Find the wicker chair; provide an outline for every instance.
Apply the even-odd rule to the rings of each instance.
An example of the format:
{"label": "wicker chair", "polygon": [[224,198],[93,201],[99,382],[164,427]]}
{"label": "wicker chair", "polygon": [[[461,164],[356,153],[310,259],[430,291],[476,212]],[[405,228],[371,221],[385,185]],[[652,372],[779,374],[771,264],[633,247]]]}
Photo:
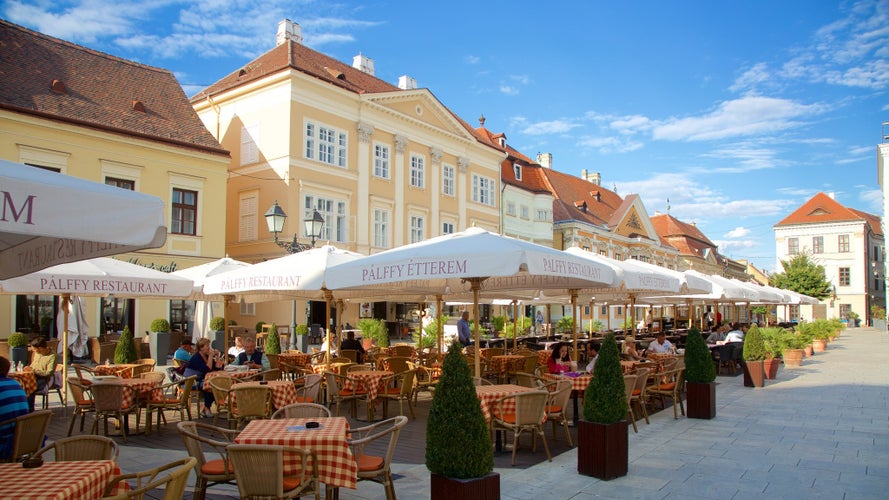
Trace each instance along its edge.
{"label": "wicker chair", "polygon": [[[549,392],[542,390],[513,394],[500,399],[495,404],[491,423],[493,430],[503,429],[514,432],[512,460],[512,465],[515,465],[515,458],[520,435],[525,431],[535,432],[543,442],[547,457],[551,463],[552,459],[543,430],[547,402],[550,396]],[[509,399],[515,399],[515,412],[504,412],[504,402]],[[536,451],[536,441],[532,440],[532,451]]]}
{"label": "wicker chair", "polygon": [[153,371],[154,367],[153,365],[145,364],[136,364],[131,367],[130,378],[140,378],[141,374],[151,372]]}
{"label": "wicker chair", "polygon": [[674,419],[678,419],[677,405],[681,411],[681,415],[685,416],[685,411],[681,396],[683,387],[684,373],[684,368],[681,368],[660,373],[656,375],[658,382],[646,389],[646,394],[650,397],[657,397],[661,402],[662,408],[665,408],[665,398],[670,397],[673,403]]}
{"label": "wicker chair", "polygon": [[163,372],[151,371],[149,372],[144,372],[139,374],[139,378],[142,379],[152,380],[160,385],[163,384],[166,379],[166,375]]}
{"label": "wicker chair", "polygon": [[[347,440],[358,465],[358,481],[370,480],[381,483],[384,487],[387,500],[394,500],[396,496],[390,467],[401,429],[407,424],[408,420],[406,416],[398,416],[364,427],[349,430],[351,437]],[[373,456],[365,453],[365,448],[371,448],[369,445],[388,436],[389,440],[385,456]]]}
{"label": "wicker chair", "polygon": [[411,357],[403,356],[390,356],[384,360],[384,365],[385,369],[394,373],[399,373],[410,370],[410,368],[408,363],[412,361]]}
{"label": "wicker chair", "polygon": [[40,396],[42,399],[42,408],[47,410],[49,401],[49,395],[51,391],[55,391],[59,398],[60,405],[64,405],[64,398],[62,392],[63,385],[62,370],[62,366],[60,363],[56,363],[53,373],[47,377],[47,381],[43,388],[35,392],[35,396]]}
{"label": "wicker chair", "polygon": [[226,423],[229,425],[232,413],[231,403],[229,394],[234,383],[234,378],[226,376],[213,377],[209,382],[216,404],[216,411],[213,416],[213,424],[217,426],[219,414],[225,413],[226,418]]}
{"label": "wicker chair", "polygon": [[[324,375],[327,386],[328,403],[328,407],[333,404],[337,405],[336,415],[338,416],[341,404],[347,402],[351,403],[351,412],[352,418],[356,418],[357,414],[357,401],[365,398],[367,391],[362,389],[345,389],[346,382],[350,379],[346,377],[329,371],[325,371]],[[352,388],[362,385],[358,382],[352,382]]]}
{"label": "wicker chair", "polygon": [[282,371],[278,368],[271,368],[271,369],[259,372],[251,378],[257,381],[271,381],[280,380],[282,376]]}
{"label": "wicker chair", "polygon": [[84,428],[85,417],[87,413],[95,413],[95,408],[90,389],[84,384],[82,379],[74,376],[68,377],[68,387],[74,403],[74,411],[72,412],[67,435],[71,436],[78,414],[81,418],[80,432],[83,432]]}
{"label": "wicker chair", "polygon": [[650,370],[647,368],[638,368],[635,373],[637,377],[635,383],[632,393],[628,399],[628,403],[630,415],[634,427],[634,431],[638,432],[635,423],[637,417],[634,409],[634,405],[645,419],[646,424],[650,424],[647,409],[646,393]]}
{"label": "wicker chair", "polygon": [[486,379],[481,377],[473,377],[473,381],[475,386],[488,385],[494,385],[492,381]]}
{"label": "wicker chair", "polygon": [[[190,472],[195,466],[197,462],[195,458],[189,457],[172,462],[149,470],[116,476],[111,479],[106,487],[104,500],[114,500],[143,499],[146,493],[159,489],[163,490],[162,500],[178,500],[182,498]],[[134,480],[135,484],[130,485],[127,492],[112,496],[108,496],[119,482]],[[168,474],[160,475],[165,471],[172,471]]]}
{"label": "wicker chair", "polygon": [[[383,390],[379,392],[378,397],[383,403],[383,419],[387,418],[388,414],[388,404],[390,400],[395,400],[399,402],[399,414],[404,415],[403,407],[406,400],[407,402],[411,417],[415,419],[413,408],[414,386],[416,375],[416,370],[408,370],[408,371],[397,373],[382,379]],[[391,388],[392,382],[395,382],[395,386]]]}
{"label": "wicker chair", "polygon": [[[348,376],[350,373],[358,371],[370,371],[374,367],[364,364],[350,364],[345,374]],[[342,369],[341,372],[342,374]]]}
{"label": "wicker chair", "polygon": [[[196,380],[196,376],[191,376],[162,386],[158,388],[161,396],[157,398],[153,397],[146,402],[147,419],[146,426],[146,435],[151,434],[152,422],[152,412],[157,410],[157,423],[159,429],[162,418],[166,424],[164,410],[178,410],[180,414],[180,421],[191,420],[191,406],[190,402],[192,389]],[[152,391],[153,395],[159,393],[156,391]]]}
{"label": "wicker chair", "polygon": [[546,407],[546,420],[552,422],[552,430],[553,440],[557,441],[556,425],[561,424],[564,429],[569,446],[573,446],[571,436],[568,427],[568,420],[567,411],[572,389],[572,382],[569,380],[558,380],[554,391],[550,393],[550,397]]}
{"label": "wicker chair", "polygon": [[518,385],[535,389],[540,389],[546,384],[545,380],[540,378],[535,375],[528,373],[520,372],[515,373],[517,385]]}
{"label": "wicker chair", "polygon": [[438,379],[433,377],[433,372],[431,368],[413,363],[409,364],[410,369],[414,371],[415,375],[413,396],[415,405],[418,400],[419,392],[425,390],[431,393],[434,389],[434,386],[438,383]]}
{"label": "wicker chair", "polygon": [[360,363],[361,361],[359,358],[359,351],[351,349],[343,349],[339,351],[341,357],[347,358],[354,363]]}
{"label": "wicker chair", "polygon": [[309,374],[304,377],[305,382],[303,386],[296,389],[297,395],[296,401],[299,403],[313,403],[320,401],[319,396],[323,380],[323,376],[318,374]]}
{"label": "wicker chair", "polygon": [[635,388],[636,381],[638,377],[635,373],[630,374],[626,374],[623,376],[625,385],[625,396],[627,403],[627,413],[630,418],[634,431],[634,432],[638,432],[637,426],[633,417],[632,409],[629,404],[632,396],[632,393]]}
{"label": "wicker chair", "polygon": [[94,369],[86,365],[80,364],[73,364],[76,374],[77,378],[81,381],[82,385],[88,386],[92,383],[92,379],[94,375]]}
{"label": "wicker chair", "polygon": [[283,407],[279,409],[272,414],[272,419],[293,418],[326,418],[331,416],[330,410],[326,407],[322,405],[313,403],[295,403]]}
{"label": "wicker chair", "polygon": [[[272,498],[283,499],[296,498],[312,493],[316,500],[320,500],[320,491],[317,472],[315,452],[304,449],[274,445],[236,444],[229,446],[228,450],[235,472],[238,488],[241,498]],[[294,457],[299,457],[299,475],[284,476],[284,452],[287,451],[289,461]],[[307,474],[309,462],[313,464],[312,474]]]}
{"label": "wicker chair", "polygon": [[119,447],[115,441],[104,436],[84,435],[72,437],[61,438],[39,450],[33,457],[40,457],[53,449],[56,462],[67,461],[80,461],[109,460],[116,461],[119,454]]}
{"label": "wicker chair", "polygon": [[[138,430],[141,416],[139,404],[124,405],[124,391],[134,391],[131,387],[120,384],[110,383],[93,383],[90,388],[93,395],[96,412],[96,418],[93,428],[93,434],[98,433],[98,427],[100,418],[104,421],[104,434],[108,436],[108,417],[116,417],[121,423],[121,433],[125,443],[127,439],[126,434],[128,424],[128,414],[136,413],[136,430]],[[133,401],[137,400],[134,394]]]}
{"label": "wicker chair", "polygon": [[0,427],[12,424],[14,424],[12,453],[9,461],[15,462],[20,460],[23,455],[35,453],[41,448],[45,436],[52,416],[52,410],[39,410],[7,420],[0,423]]}
{"label": "wicker chair", "polygon": [[[231,407],[235,428],[240,428],[242,422],[254,419],[266,419],[270,417],[271,411],[272,389],[267,386],[248,384],[236,384],[231,388],[232,402]],[[229,421],[230,425],[232,421],[230,417]]]}
{"label": "wicker chair", "polygon": [[[216,484],[231,483],[235,480],[235,473],[228,455],[227,449],[233,442],[239,431],[222,428],[207,424],[191,421],[177,423],[177,428],[183,438],[186,450],[189,456],[197,460],[195,467],[196,481],[194,491],[194,500],[203,500],[208,486]],[[205,447],[211,449],[213,454],[219,457],[208,460],[204,452]]]}

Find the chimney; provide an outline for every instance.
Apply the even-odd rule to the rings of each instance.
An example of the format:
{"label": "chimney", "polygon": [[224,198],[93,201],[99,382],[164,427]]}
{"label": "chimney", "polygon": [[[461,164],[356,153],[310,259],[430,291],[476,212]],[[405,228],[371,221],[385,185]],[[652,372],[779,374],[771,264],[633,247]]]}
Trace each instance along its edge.
{"label": "chimney", "polygon": [[297,43],[302,43],[302,37],[300,25],[288,19],[284,19],[279,22],[276,38],[276,46],[279,46],[291,40]]}
{"label": "chimney", "polygon": [[537,153],[537,163],[543,167],[543,168],[552,169],[553,157],[551,153]]}
{"label": "chimney", "polygon": [[371,59],[359,53],[359,55],[354,56],[353,59],[352,67],[373,76],[375,75],[374,63],[373,59]]}
{"label": "chimney", "polygon": [[398,80],[398,87],[403,90],[410,90],[417,89],[417,83],[415,79],[407,75],[401,75]]}

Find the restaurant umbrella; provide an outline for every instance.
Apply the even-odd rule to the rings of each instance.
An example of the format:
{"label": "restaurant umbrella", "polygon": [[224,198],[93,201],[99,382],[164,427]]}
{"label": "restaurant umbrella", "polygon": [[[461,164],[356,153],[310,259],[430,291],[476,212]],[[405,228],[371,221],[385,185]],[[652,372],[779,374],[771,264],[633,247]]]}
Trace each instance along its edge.
{"label": "restaurant umbrella", "polygon": [[0,280],[23,275],[63,263],[163,246],[166,239],[166,206],[161,199],[153,196],[0,159],[0,184],[3,194],[3,216],[0,220]]}
{"label": "restaurant umbrella", "polygon": [[[66,330],[68,334],[68,347],[73,355],[78,358],[82,358],[88,356],[88,336],[89,326],[86,320],[84,299],[79,296],[73,296],[69,299],[67,310],[63,310],[63,305],[59,303],[59,312],[57,315],[57,332],[61,333]],[[64,354],[65,343],[59,342],[57,353]],[[68,321],[66,325],[66,317]]]}
{"label": "restaurant umbrella", "polygon": [[[188,279],[107,257],[100,257],[92,259],[62,264],[50,267],[22,276],[0,281],[0,294],[15,294],[57,295],[61,297],[63,316],[62,345],[68,346],[68,303],[73,295],[84,297],[104,297],[112,295],[119,298],[154,298],[163,299],[188,297],[194,283]],[[63,378],[65,401],[67,405],[67,348],[63,352]]]}
{"label": "restaurant umbrella", "polygon": [[[380,291],[394,294],[413,293],[420,295],[433,295],[472,294],[475,346],[480,342],[478,306],[481,294],[497,294],[533,290],[556,289],[565,290],[597,286],[606,287],[615,285],[616,273],[612,268],[554,249],[473,227],[461,232],[448,234],[381,252],[335,266],[328,270],[327,287],[337,293],[345,291]],[[475,374],[480,374],[480,364],[476,356]]]}
{"label": "restaurant umbrella", "polygon": [[[176,271],[171,274],[193,280],[194,284],[192,292],[188,299],[197,301],[195,308],[196,319],[194,323],[192,334],[194,342],[205,336],[204,330],[209,327],[209,322],[212,317],[212,305],[210,301],[223,299],[223,315],[225,327],[224,340],[225,351],[228,347],[228,306],[233,297],[227,294],[219,295],[206,295],[203,290],[205,282],[208,278],[250,266],[250,264],[227,257],[225,257],[214,261]],[[202,319],[200,329],[198,323],[198,317],[206,317],[206,321]],[[209,317],[206,310],[209,306]]]}

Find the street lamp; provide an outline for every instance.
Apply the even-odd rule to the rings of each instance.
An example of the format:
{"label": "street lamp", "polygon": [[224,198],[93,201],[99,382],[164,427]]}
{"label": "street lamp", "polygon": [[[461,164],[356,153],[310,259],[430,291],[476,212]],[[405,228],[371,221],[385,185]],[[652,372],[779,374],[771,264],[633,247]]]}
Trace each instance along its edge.
{"label": "street lamp", "polygon": [[[313,248],[316,240],[320,238],[322,229],[324,223],[324,219],[317,209],[314,209],[312,215],[303,221],[306,234],[310,236],[311,240],[310,244],[299,243],[295,233],[292,242],[284,242],[278,240],[278,233],[282,232],[287,216],[275,200],[273,206],[263,215],[266,219],[269,231],[274,234],[274,242],[279,246],[286,250],[289,254],[293,254]],[[291,304],[290,349],[296,349],[296,301],[292,299]]]}
{"label": "street lamp", "polygon": [[283,231],[283,227],[287,217],[286,213],[281,209],[276,200],[273,205],[264,215],[266,219],[269,232],[274,233],[274,240],[277,245],[283,248],[290,254],[296,253],[313,248],[316,240],[320,238],[322,229],[324,223],[324,219],[317,209],[314,209],[312,215],[303,221],[306,234],[311,238],[311,244],[298,243],[296,234],[294,234],[292,242],[278,241],[278,234]]}

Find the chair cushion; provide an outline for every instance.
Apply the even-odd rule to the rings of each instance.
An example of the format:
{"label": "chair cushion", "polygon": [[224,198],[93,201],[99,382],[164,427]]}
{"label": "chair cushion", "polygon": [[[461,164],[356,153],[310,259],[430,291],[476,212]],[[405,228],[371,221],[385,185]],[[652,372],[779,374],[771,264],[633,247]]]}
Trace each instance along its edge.
{"label": "chair cushion", "polygon": [[155,405],[164,404],[177,404],[181,401],[177,398],[169,398],[163,399],[152,399],[150,402]]}
{"label": "chair cushion", "polygon": [[499,420],[512,424],[514,424],[516,420],[516,416],[514,412],[508,413],[501,415],[495,411],[493,416]]}
{"label": "chair cushion", "polygon": [[283,476],[283,489],[285,492],[293,489],[298,487],[301,483],[301,479],[299,477],[287,476]]}
{"label": "chair cushion", "polygon": [[641,394],[641,390],[639,389],[634,389],[632,392],[632,396],[637,396]]}
{"label": "chair cushion", "polygon": [[549,413],[558,413],[562,411],[563,409],[561,406],[557,405],[547,405],[546,408],[546,412]]}
{"label": "chair cushion", "polygon": [[401,388],[394,387],[390,387],[385,389],[384,393],[388,395],[400,395],[402,391]]}
{"label": "chair cushion", "polygon": [[234,470],[230,460],[228,463],[228,470],[226,471],[225,463],[223,459],[214,459],[206,462],[201,469],[201,473],[208,475],[223,475],[234,474]]}
{"label": "chair cushion", "polygon": [[378,470],[382,468],[384,464],[384,458],[380,456],[360,455],[357,460],[359,472],[364,472]]}
{"label": "chair cushion", "polygon": [[93,401],[89,399],[78,399],[75,403],[79,406],[89,406],[93,404]]}
{"label": "chair cushion", "polygon": [[309,396],[304,397],[302,396],[297,396],[295,401],[298,403],[314,403],[314,398],[313,398]]}
{"label": "chair cushion", "polygon": [[658,390],[667,391],[671,390],[676,386],[675,382],[669,382],[671,383],[666,383],[658,385]]}

